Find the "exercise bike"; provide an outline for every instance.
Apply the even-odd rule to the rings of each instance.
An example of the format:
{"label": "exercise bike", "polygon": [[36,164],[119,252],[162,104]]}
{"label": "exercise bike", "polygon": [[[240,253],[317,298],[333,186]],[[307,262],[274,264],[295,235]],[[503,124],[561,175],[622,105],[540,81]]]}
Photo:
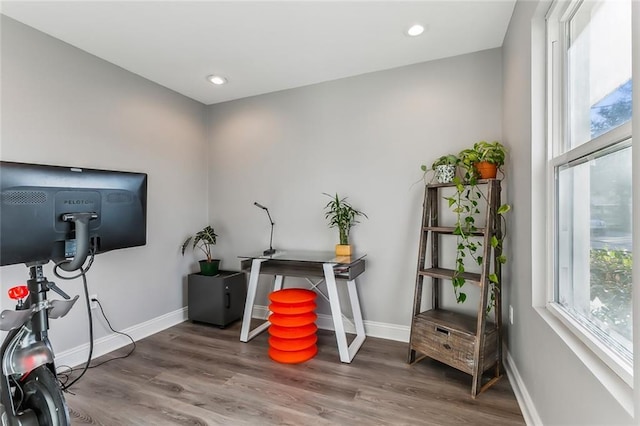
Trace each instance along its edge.
{"label": "exercise bike", "polygon": [[[56,377],[56,371],[54,363],[54,353],[48,337],[49,320],[64,317],[73,307],[79,296],[72,298],[44,276],[42,267],[49,260],[28,265],[30,277],[26,286],[13,287],[9,291],[9,297],[17,302],[15,310],[4,310],[0,315],[0,330],[8,332],[0,349],[1,372],[0,399],[0,426],[70,426],[69,411],[60,385]],[[77,244],[76,255],[71,259],[58,262],[55,266],[69,272],[81,269],[89,253],[88,222],[98,216],[94,214],[74,213],[63,219],[74,222]],[[51,289],[66,300],[47,300],[47,294]]]}

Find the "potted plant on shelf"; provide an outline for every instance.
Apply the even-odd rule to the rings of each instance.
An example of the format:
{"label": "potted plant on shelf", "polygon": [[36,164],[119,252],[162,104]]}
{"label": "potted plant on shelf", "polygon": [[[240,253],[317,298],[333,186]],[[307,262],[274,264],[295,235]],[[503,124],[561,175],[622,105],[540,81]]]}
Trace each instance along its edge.
{"label": "potted plant on shelf", "polygon": [[423,178],[426,184],[426,176],[429,171],[433,169],[435,178],[438,183],[448,183],[452,181],[455,176],[457,167],[459,160],[458,156],[451,154],[440,157],[432,163],[431,167],[429,170],[426,165],[421,165],[421,169],[424,173]]}
{"label": "potted plant on shelf", "polygon": [[339,231],[339,243],[336,247],[336,256],[347,256],[351,255],[351,247],[349,244],[349,236],[350,228],[360,222],[356,219],[359,215],[368,218],[366,214],[353,208],[350,204],[346,202],[346,198],[340,198],[337,193],[333,196],[329,194],[323,193],[333,199],[325,205],[325,217],[329,222],[329,228],[337,227]]}
{"label": "potted plant on shelf", "polygon": [[496,141],[492,142],[481,141],[474,144],[473,148],[462,150],[459,154],[460,163],[463,165],[466,171],[465,176],[466,181],[474,177],[478,177],[482,179],[487,179],[496,178],[498,169],[505,163],[506,149],[500,142]]}
{"label": "potted plant on shelf", "polygon": [[181,251],[183,256],[190,243],[192,243],[192,249],[196,250],[196,247],[202,251],[205,255],[207,259],[199,261],[200,268],[200,272],[202,275],[213,276],[218,274],[220,260],[212,258],[211,246],[216,244],[217,235],[211,226],[207,226],[194,235],[187,238],[182,245]]}
{"label": "potted plant on shelf", "polygon": [[[456,191],[452,196],[446,198],[450,208],[456,215],[456,221],[453,234],[457,236],[457,247],[455,273],[452,281],[456,298],[459,304],[466,300],[466,294],[461,290],[466,280],[461,276],[466,270],[465,261],[469,256],[479,267],[485,260],[482,256],[482,242],[480,238],[476,237],[478,229],[475,223],[477,217],[480,213],[479,205],[482,200],[488,204],[486,196],[477,185],[479,179],[491,179],[496,177],[498,169],[505,163],[506,149],[502,144],[496,141],[492,142],[481,141],[474,144],[472,148],[462,150],[458,155],[460,163],[465,170],[464,178],[454,177],[453,181]],[[499,238],[495,236],[489,241],[493,249],[498,249],[500,254],[495,260],[503,265],[507,259],[502,253],[504,234],[500,234]],[[502,204],[496,209],[497,221],[505,220],[503,215],[509,211],[511,206],[507,204]],[[493,285],[499,280],[496,274],[490,274],[488,278]],[[485,173],[487,168],[491,169],[490,173]]]}

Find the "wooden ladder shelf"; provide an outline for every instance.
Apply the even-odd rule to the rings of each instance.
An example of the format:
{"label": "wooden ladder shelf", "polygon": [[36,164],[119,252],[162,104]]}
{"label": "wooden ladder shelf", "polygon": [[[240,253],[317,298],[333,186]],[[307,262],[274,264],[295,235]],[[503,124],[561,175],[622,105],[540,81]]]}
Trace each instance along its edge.
{"label": "wooden ladder shelf", "polygon": [[[501,221],[498,213],[501,197],[501,181],[494,179],[478,180],[477,185],[486,187],[486,203],[485,226],[474,231],[473,235],[481,240],[483,260],[480,273],[460,273],[467,283],[480,287],[479,303],[476,316],[468,315],[441,308],[442,280],[450,282],[457,274],[455,270],[440,267],[440,240],[442,235],[453,235],[455,228],[438,224],[438,215],[443,188],[455,188],[455,184],[426,184],[422,221],[408,359],[408,363],[414,363],[428,356],[473,376],[471,394],[473,398],[496,382],[501,376],[502,357],[501,280],[501,245],[492,248],[491,240],[494,236],[500,241],[502,237]],[[431,308],[422,310],[422,298],[425,278],[431,279]],[[499,282],[492,284],[489,279],[491,273],[496,274]],[[493,322],[487,317],[492,309],[494,318]],[[484,378],[493,367],[492,376]],[[427,263],[427,252],[430,251],[430,259]],[[493,301],[489,292],[493,291]]]}

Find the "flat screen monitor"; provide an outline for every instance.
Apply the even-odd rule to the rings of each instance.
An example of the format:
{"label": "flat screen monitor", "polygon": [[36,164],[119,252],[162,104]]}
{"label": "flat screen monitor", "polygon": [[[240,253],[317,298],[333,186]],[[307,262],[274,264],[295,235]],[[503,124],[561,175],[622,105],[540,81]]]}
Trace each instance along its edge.
{"label": "flat screen monitor", "polygon": [[118,249],[146,245],[146,220],[147,174],[138,173],[0,161],[0,187],[1,193],[0,216],[0,266],[23,263],[27,264],[46,263],[50,261],[68,263],[82,264],[87,257],[86,249],[96,254]]}

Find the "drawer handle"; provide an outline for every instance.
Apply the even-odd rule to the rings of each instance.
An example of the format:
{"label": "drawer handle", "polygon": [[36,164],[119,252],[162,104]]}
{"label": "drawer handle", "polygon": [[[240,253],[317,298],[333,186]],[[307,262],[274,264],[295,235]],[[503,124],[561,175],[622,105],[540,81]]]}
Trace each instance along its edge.
{"label": "drawer handle", "polygon": [[450,331],[446,329],[436,326],[435,329],[437,332],[445,334],[448,336],[450,333]]}
{"label": "drawer handle", "polygon": [[443,344],[443,347],[448,350],[452,349],[450,348],[452,347],[448,344]]}

